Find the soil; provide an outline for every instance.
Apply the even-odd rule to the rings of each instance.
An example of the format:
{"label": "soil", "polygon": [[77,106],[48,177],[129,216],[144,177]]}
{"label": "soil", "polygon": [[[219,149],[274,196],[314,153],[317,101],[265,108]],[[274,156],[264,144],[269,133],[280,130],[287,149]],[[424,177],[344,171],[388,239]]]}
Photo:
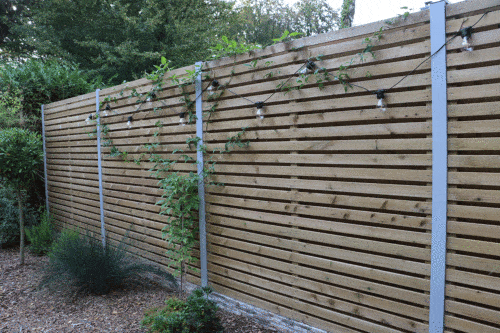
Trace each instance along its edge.
{"label": "soil", "polygon": [[[8,249],[0,249],[0,333],[47,332],[55,333],[72,332],[121,332],[146,333],[145,329],[141,327],[140,322],[143,318],[145,310],[164,305],[165,300],[174,295],[172,291],[152,282],[144,286],[131,286],[127,289],[118,290],[106,295],[99,296],[76,294],[68,290],[56,292],[38,288],[42,275],[42,270],[48,259],[47,257],[36,257],[27,253],[24,266],[20,266],[18,247]],[[225,328],[225,333],[276,333],[281,331],[269,327],[265,327],[248,317],[236,315],[219,309],[218,313]]]}

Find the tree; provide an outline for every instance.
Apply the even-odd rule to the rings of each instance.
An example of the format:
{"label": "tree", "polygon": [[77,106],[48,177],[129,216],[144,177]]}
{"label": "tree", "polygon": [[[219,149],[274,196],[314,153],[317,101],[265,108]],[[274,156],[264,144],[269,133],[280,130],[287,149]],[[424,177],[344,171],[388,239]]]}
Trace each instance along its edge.
{"label": "tree", "polygon": [[0,131],[0,179],[16,192],[19,210],[20,242],[20,264],[24,265],[24,218],[23,214],[24,198],[25,192],[29,190],[34,181],[37,177],[39,168],[43,161],[43,153],[41,137],[37,134],[23,129],[15,128],[5,129]]}
{"label": "tree", "polygon": [[352,27],[355,11],[355,0],[343,0],[343,3],[341,11],[340,28],[345,28]]}
{"label": "tree", "polygon": [[46,0],[36,2],[31,8],[31,22],[24,21],[13,30],[23,38],[23,42],[33,47],[40,56],[62,58],[79,64],[81,69],[88,70],[101,75],[107,80],[112,78],[114,84],[140,77],[147,71],[163,56],[170,60],[173,67],[181,67],[205,59],[210,55],[208,49],[218,37],[225,34],[232,19],[235,15],[232,10],[233,3],[221,0],[65,0]]}
{"label": "tree", "polygon": [[324,33],[335,30],[338,25],[338,13],[324,0],[300,0],[294,5],[295,13],[295,17],[292,29],[296,32],[300,32],[307,36]]}
{"label": "tree", "polygon": [[264,47],[273,44],[273,39],[278,39],[286,29],[291,32],[299,32],[303,36],[309,36],[334,30],[338,25],[338,13],[324,0],[301,0],[292,7],[288,6],[281,0],[243,0],[242,5],[236,8],[238,15],[238,19],[234,27],[232,33],[240,39],[248,43],[255,43]]}
{"label": "tree", "polygon": [[292,10],[281,0],[243,0],[241,6],[236,9],[238,14],[238,19],[236,23],[233,27],[233,34],[248,43],[254,44],[258,44],[264,47],[273,43],[273,39],[278,38],[286,30],[290,31],[294,14]]}
{"label": "tree", "polygon": [[27,45],[22,42],[22,39],[15,30],[17,26],[22,24],[23,21],[28,22],[31,15],[30,8],[35,2],[37,0],[2,0],[0,3],[0,60],[8,60],[16,58],[32,50]]}

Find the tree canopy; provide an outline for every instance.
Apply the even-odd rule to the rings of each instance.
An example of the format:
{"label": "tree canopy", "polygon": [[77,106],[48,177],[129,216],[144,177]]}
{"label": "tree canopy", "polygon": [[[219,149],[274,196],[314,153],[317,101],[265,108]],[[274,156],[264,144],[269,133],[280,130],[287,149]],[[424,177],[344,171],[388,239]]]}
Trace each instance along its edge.
{"label": "tree canopy", "polygon": [[46,0],[42,1],[28,0],[4,0],[0,6],[0,48],[4,54],[4,59],[11,55],[62,59],[78,64],[80,69],[87,71],[96,76],[100,75],[112,84],[116,84],[143,76],[144,72],[151,71],[162,55],[170,60],[170,67],[177,68],[212,58],[210,48],[221,41],[222,36],[249,44],[269,45],[286,30],[307,36],[336,29],[338,25],[338,13],[324,0],[300,0],[293,6],[286,5],[283,0],[244,0],[236,6],[235,2],[221,0]]}

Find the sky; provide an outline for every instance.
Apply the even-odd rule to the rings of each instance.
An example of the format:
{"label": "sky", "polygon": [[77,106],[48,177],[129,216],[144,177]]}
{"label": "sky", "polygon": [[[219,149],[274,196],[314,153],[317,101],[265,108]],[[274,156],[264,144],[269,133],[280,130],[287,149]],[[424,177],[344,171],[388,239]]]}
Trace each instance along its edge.
{"label": "sky", "polygon": [[[410,12],[418,12],[421,8],[425,7],[425,3],[430,0],[355,0],[356,6],[353,25],[361,25],[394,17],[399,14],[403,14],[406,10],[400,8],[405,6],[409,8]],[[343,0],[327,0],[334,9],[339,9],[342,5]],[[294,4],[296,0],[285,0],[285,3],[290,4]],[[455,3],[461,0],[449,0],[449,3]]]}

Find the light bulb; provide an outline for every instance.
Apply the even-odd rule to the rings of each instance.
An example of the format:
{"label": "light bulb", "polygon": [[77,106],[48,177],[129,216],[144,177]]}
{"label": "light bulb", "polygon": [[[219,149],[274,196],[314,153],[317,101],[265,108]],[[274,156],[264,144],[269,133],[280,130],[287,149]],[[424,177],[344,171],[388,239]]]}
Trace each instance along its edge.
{"label": "light bulb", "polygon": [[128,117],[127,125],[129,129],[132,127],[132,123],[133,117],[131,116]]}
{"label": "light bulb", "polygon": [[377,105],[377,107],[381,109],[382,111],[386,111],[386,105],[383,99],[379,99]]}
{"label": "light bulb", "polygon": [[180,120],[179,122],[181,126],[185,126],[186,125],[185,112],[182,112],[178,115],[180,116]]}
{"label": "light bulb", "polygon": [[385,90],[378,90],[376,93],[378,101],[377,106],[377,108],[381,109],[382,111],[386,111],[386,108],[387,106],[384,99],[385,99]]}
{"label": "light bulb", "polygon": [[264,103],[262,102],[258,102],[254,104],[256,104],[257,112],[256,110],[256,115],[257,119],[261,119],[260,120],[264,119]]}
{"label": "light bulb", "polygon": [[470,52],[473,51],[473,47],[470,42],[468,37],[463,37],[462,48],[461,50],[466,52]]}

